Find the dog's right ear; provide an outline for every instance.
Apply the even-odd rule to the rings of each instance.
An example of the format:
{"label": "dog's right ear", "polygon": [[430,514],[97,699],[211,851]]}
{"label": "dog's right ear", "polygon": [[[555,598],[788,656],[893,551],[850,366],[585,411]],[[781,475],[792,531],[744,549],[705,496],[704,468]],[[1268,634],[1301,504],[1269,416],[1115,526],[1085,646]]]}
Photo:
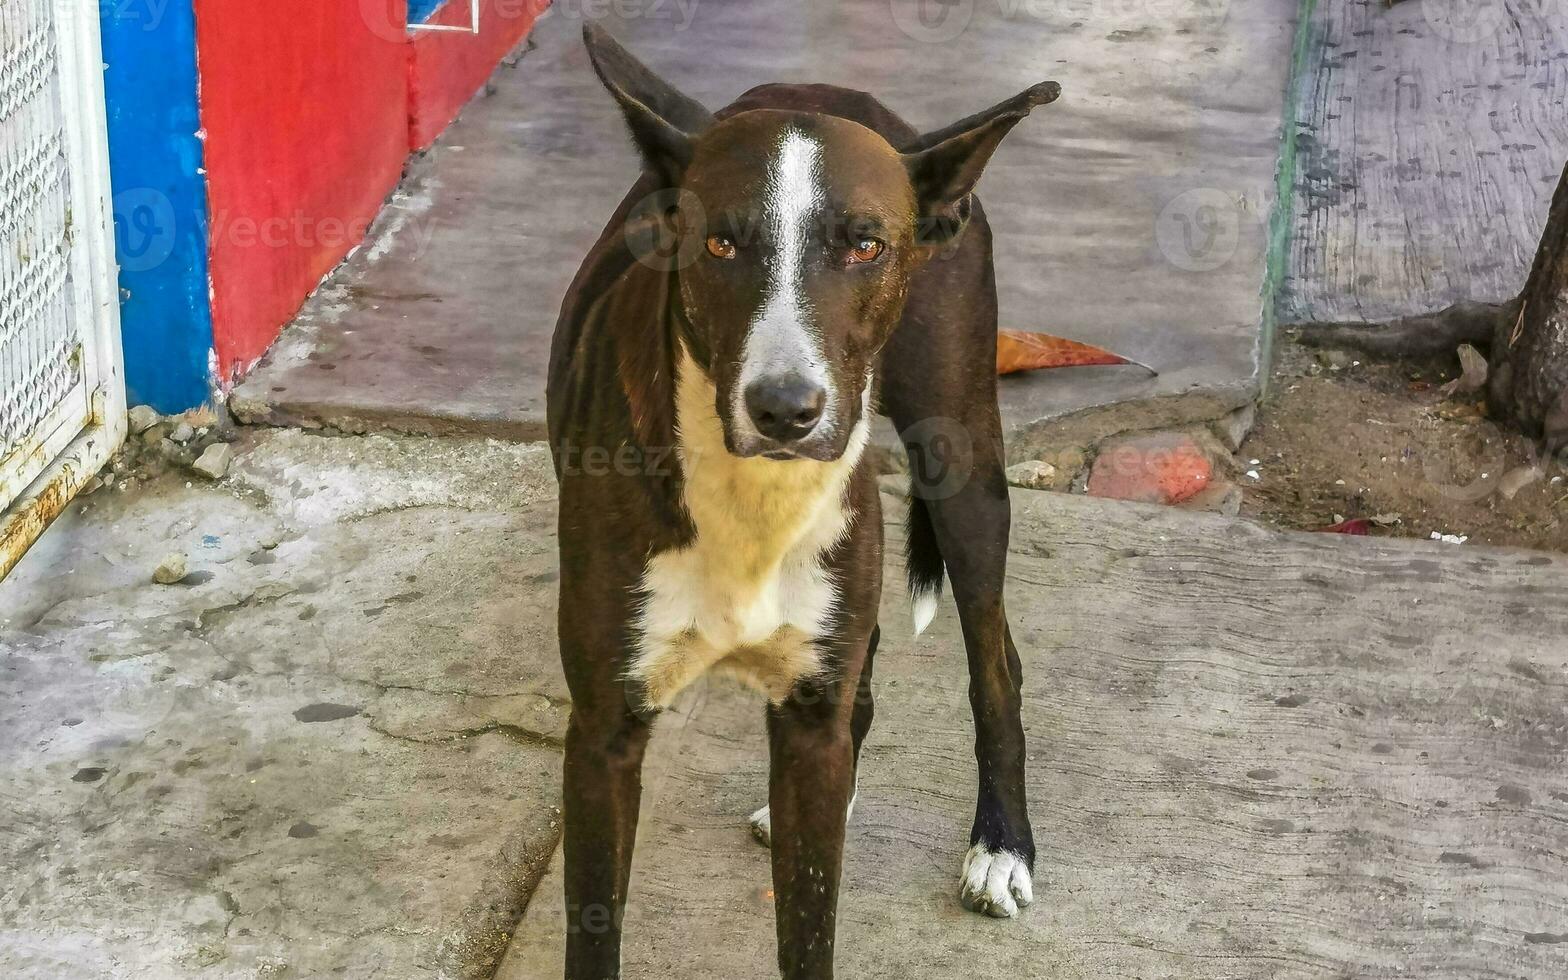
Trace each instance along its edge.
{"label": "dog's right ear", "polygon": [[617,101],[646,170],[658,176],[669,186],[677,185],[692,156],[692,138],[713,124],[713,116],[701,104],[679,92],[636,59],[598,25],[588,22],[583,29],[584,42],[594,69],[603,84]]}

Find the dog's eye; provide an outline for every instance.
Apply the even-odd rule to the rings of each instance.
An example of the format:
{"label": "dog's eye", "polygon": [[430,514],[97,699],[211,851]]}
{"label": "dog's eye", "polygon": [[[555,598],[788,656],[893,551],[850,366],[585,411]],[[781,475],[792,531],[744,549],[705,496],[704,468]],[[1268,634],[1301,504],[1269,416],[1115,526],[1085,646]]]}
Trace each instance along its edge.
{"label": "dog's eye", "polygon": [[733,259],[736,255],[736,245],[731,239],[720,235],[715,235],[707,238],[705,243],[707,250],[712,256],[722,259]]}
{"label": "dog's eye", "polygon": [[848,258],[850,264],[858,264],[874,262],[883,252],[886,247],[882,241],[869,237],[858,240],[849,251]]}

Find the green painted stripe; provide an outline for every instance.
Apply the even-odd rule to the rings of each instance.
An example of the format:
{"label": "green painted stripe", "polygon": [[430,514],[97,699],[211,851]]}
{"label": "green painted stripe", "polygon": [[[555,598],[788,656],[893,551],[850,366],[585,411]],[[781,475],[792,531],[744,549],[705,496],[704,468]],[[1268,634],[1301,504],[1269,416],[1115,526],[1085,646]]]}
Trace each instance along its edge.
{"label": "green painted stripe", "polygon": [[1266,392],[1269,383],[1278,316],[1277,306],[1281,289],[1289,272],[1291,235],[1295,204],[1294,191],[1297,169],[1298,107],[1305,84],[1304,74],[1313,45],[1313,20],[1318,0],[1301,0],[1284,101],[1281,146],[1276,175],[1276,198],[1269,220],[1265,279],[1263,287],[1263,320],[1259,343],[1260,388]]}

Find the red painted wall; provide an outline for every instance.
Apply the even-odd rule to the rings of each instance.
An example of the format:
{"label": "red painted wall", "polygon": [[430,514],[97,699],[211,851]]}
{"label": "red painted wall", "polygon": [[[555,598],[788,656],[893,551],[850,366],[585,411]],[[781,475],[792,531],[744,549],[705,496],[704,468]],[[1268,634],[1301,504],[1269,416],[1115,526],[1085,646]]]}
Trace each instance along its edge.
{"label": "red painted wall", "polygon": [[[547,8],[550,0],[481,0],[481,33],[416,32],[412,41],[409,71],[409,144],[414,151],[428,147],[482,87],[500,60],[525,36],[540,13]],[[471,17],[469,0],[448,0],[429,18],[428,23],[444,25],[469,25]]]}
{"label": "red painted wall", "polygon": [[408,46],[404,22],[407,0],[320,0],[282,5],[242,0],[200,0],[196,3],[200,106],[208,177],[213,330],[220,383],[228,384],[260,357],[318,282],[358,242],[400,176],[408,148]]}

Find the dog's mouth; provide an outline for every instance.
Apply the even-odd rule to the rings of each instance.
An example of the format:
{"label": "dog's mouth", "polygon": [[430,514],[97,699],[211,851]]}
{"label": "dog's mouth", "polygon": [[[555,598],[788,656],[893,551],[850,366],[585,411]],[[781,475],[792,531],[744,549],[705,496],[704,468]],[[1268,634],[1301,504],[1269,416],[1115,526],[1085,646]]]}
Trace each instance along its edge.
{"label": "dog's mouth", "polygon": [[776,462],[795,462],[799,461],[834,462],[842,456],[846,447],[839,444],[840,440],[833,438],[812,438],[795,443],[783,444],[750,434],[726,433],[726,447],[731,455],[741,459],[758,458]]}

